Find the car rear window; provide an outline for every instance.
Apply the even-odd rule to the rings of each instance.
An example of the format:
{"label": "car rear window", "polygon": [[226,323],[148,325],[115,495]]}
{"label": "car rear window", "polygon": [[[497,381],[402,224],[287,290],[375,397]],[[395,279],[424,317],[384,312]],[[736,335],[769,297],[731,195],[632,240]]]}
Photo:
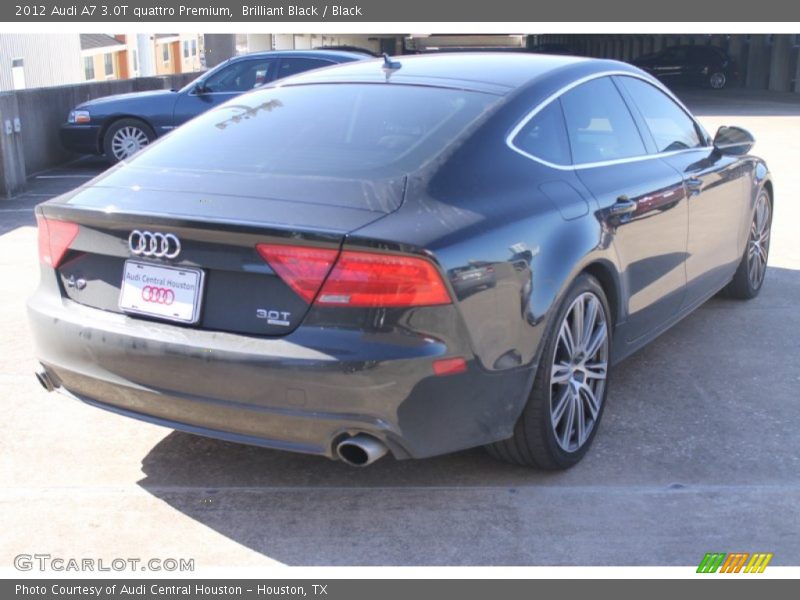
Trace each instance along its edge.
{"label": "car rear window", "polygon": [[283,174],[319,176],[361,176],[370,171],[411,171],[444,149],[498,100],[498,96],[478,92],[431,87],[387,84],[343,84],[339,83],[267,88],[243,95],[194,119],[130,161],[137,167],[251,174]]}

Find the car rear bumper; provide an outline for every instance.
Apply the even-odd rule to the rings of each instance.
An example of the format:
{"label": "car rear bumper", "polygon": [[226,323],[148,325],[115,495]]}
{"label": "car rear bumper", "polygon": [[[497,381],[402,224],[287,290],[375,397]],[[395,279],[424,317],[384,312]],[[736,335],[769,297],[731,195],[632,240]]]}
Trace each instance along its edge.
{"label": "car rear bumper", "polygon": [[181,430],[237,442],[334,457],[334,443],[346,436],[365,432],[383,441],[396,458],[422,458],[484,444],[509,437],[524,403],[532,370],[526,367],[494,374],[483,370],[470,355],[466,373],[435,377],[431,361],[455,354],[444,342],[406,331],[374,334],[303,327],[281,338],[263,338],[200,330],[134,318],[87,307],[39,290],[27,303],[38,359],[57,388],[80,400],[118,413]]}
{"label": "car rear bumper", "polygon": [[100,141],[100,125],[82,125],[66,123],[61,126],[60,133],[60,139],[63,147],[71,152],[79,154],[101,154]]}

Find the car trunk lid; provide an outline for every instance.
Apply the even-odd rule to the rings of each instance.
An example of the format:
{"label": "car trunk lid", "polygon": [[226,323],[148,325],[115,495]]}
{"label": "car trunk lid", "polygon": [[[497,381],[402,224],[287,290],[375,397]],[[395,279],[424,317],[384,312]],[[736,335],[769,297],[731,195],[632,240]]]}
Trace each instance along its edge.
{"label": "car trunk lid", "polygon": [[[366,183],[345,179],[304,182],[302,186],[288,177],[259,177],[257,181],[241,182],[242,177],[220,178],[200,178],[193,174],[154,176],[133,181],[126,169],[39,207],[44,218],[79,224],[79,231],[57,268],[63,295],[76,302],[104,310],[129,313],[135,318],[167,319],[188,327],[265,336],[285,335],[299,326],[310,304],[295,292],[258,253],[257,244],[296,244],[338,251],[347,233],[382,218],[401,204],[405,181],[401,178]],[[130,243],[133,231],[156,238],[155,251],[133,252],[140,245],[138,233]],[[176,281],[199,286],[195,297],[178,292],[170,286]],[[161,257],[160,243],[169,233],[181,246],[174,257],[174,245]],[[134,273],[146,277],[146,281],[130,283]],[[182,301],[193,304],[185,312],[177,309]],[[173,310],[162,305],[176,300]]]}

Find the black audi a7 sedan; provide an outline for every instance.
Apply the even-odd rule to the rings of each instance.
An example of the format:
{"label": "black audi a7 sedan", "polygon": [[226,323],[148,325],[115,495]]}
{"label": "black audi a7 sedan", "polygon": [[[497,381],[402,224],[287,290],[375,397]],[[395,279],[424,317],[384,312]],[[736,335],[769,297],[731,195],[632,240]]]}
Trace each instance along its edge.
{"label": "black audi a7 sedan", "polygon": [[273,81],[306,71],[369,58],[365,53],[318,49],[310,50],[257,52],[234,57],[213,68],[179,90],[157,90],[111,95],[81,103],[70,112],[60,131],[61,144],[69,151],[80,154],[104,155],[113,163],[128,158],[156,139],[192,118],[241,94]]}
{"label": "black audi a7 sedan", "polygon": [[633,64],[649,73],[668,85],[676,84],[686,84],[703,86],[715,89],[722,89],[738,78],[738,70],[735,63],[723,49],[715,46],[697,45],[669,46],[658,52],[640,57],[634,60]]}
{"label": "black audi a7 sedan", "polygon": [[618,62],[570,57],[496,53],[429,55],[357,62],[300,75],[249,93],[211,110],[85,185],[37,207],[42,283],[28,303],[42,385],[101,408],[176,429],[228,440],[337,458],[354,465],[367,465],[389,452],[398,459],[427,457],[482,445],[506,461],[549,469],[569,468],[582,458],[596,434],[607,401],[609,367],[641,347],[722,289],[735,298],[753,298],[764,283],[773,203],[772,183],[765,162],[748,154],[754,140],[744,129],[721,127],[713,140],[680,102],[656,80],[635,67]]}

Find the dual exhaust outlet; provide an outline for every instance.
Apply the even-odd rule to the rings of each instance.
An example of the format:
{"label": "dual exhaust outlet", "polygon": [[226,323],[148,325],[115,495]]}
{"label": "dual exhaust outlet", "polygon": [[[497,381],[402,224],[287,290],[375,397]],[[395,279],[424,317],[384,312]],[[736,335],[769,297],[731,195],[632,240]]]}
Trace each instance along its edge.
{"label": "dual exhaust outlet", "polygon": [[387,446],[374,437],[363,433],[354,436],[346,438],[341,441],[336,445],[335,450],[337,457],[343,462],[351,466],[364,467],[369,465],[381,458],[387,453]]}
{"label": "dual exhaust outlet", "polygon": [[[337,457],[343,462],[351,466],[362,467],[368,466],[384,456],[388,450],[386,446],[376,438],[367,434],[361,433],[341,440],[336,446],[335,450]],[[56,387],[48,374],[43,368],[35,372],[36,379],[44,389],[49,392],[54,391]]]}
{"label": "dual exhaust outlet", "polygon": [[48,374],[44,369],[40,369],[35,372],[35,376],[40,385],[48,392],[52,392],[56,389],[55,385]]}

